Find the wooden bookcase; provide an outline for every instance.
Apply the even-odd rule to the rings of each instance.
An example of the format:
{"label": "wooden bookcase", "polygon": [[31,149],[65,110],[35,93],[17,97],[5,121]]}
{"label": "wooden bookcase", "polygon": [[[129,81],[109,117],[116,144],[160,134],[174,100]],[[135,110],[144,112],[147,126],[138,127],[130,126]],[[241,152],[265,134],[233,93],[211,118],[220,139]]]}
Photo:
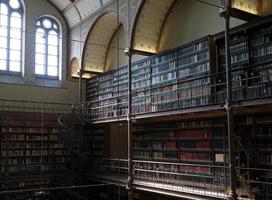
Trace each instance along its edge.
{"label": "wooden bookcase", "polygon": [[[59,141],[60,133],[58,127],[49,127],[45,128],[24,126],[2,126],[0,129],[0,140],[1,146],[0,151],[1,169],[0,174],[1,172],[1,190],[13,190],[30,189],[47,188],[54,184],[54,177],[60,172],[64,172],[70,162],[69,156],[63,145]],[[13,199],[15,200],[32,198],[36,199],[38,198],[47,199],[51,196],[49,191],[43,191],[41,192],[11,193],[5,199]]]}
{"label": "wooden bookcase", "polygon": [[[253,23],[242,25],[231,30],[231,66],[232,90],[233,100],[238,101],[268,97],[271,97],[272,93],[270,83],[272,79],[271,74],[272,49],[271,42],[272,41],[271,36],[272,21],[267,17],[261,20],[257,20]],[[214,36],[217,50],[217,71],[219,74],[216,79],[218,87],[216,92],[218,102],[224,102],[226,95],[226,84],[220,84],[225,82],[225,59],[224,36],[223,32]]]}

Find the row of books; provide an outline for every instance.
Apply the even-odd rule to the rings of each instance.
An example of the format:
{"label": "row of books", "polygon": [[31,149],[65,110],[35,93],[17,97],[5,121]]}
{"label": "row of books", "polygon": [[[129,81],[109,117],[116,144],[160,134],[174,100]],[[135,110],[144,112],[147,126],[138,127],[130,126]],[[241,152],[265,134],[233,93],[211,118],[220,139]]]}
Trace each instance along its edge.
{"label": "row of books", "polygon": [[150,59],[142,59],[144,60],[137,61],[133,63],[132,64],[132,71],[137,71],[139,69],[149,69],[145,67],[149,67],[150,65]]}
{"label": "row of books", "polygon": [[176,72],[174,71],[170,72],[169,72],[165,74],[157,75],[153,77],[152,77],[151,81],[151,85],[163,84],[161,83],[165,82],[173,82],[177,80],[175,80],[176,78]]}
{"label": "row of books", "polygon": [[176,146],[176,142],[174,141],[167,141],[165,142],[152,142],[152,149],[155,150],[161,150],[166,149],[164,150],[170,149],[174,149],[178,148]]}
{"label": "row of books", "polygon": [[103,149],[104,147],[104,143],[96,143],[94,142],[92,146],[94,149]]}
{"label": "row of books", "polygon": [[16,149],[25,148],[25,146],[26,146],[24,142],[12,141],[10,142],[1,142],[1,149],[4,149],[8,147],[10,149]]}
{"label": "row of books", "polygon": [[203,130],[199,129],[201,130],[185,130],[179,131],[175,134],[177,134],[177,137],[182,138],[210,138],[212,135],[212,131],[209,129],[201,129]]}
{"label": "row of books", "polygon": [[255,63],[262,62],[266,60],[270,60],[270,58],[269,57],[263,58],[265,56],[272,54],[271,37],[271,33],[272,33],[271,29],[272,25],[271,23],[268,23],[257,29],[255,31],[252,37],[251,42],[252,49],[251,51],[251,55],[253,58],[253,62]]}
{"label": "row of books", "polygon": [[248,61],[249,57],[248,53],[241,53],[243,54],[233,55],[231,57],[231,63],[232,65],[242,63],[240,62]]}
{"label": "row of books", "polygon": [[94,157],[103,157],[105,154],[105,149],[104,151],[105,145],[105,130],[102,128],[91,129],[91,138],[90,143],[91,141],[90,148],[91,146],[90,152],[91,150],[91,155]]}
{"label": "row of books", "polygon": [[263,152],[261,156],[260,154],[259,160],[260,158],[260,163],[264,165],[272,165],[272,153],[269,154],[269,153],[264,154]]}
{"label": "row of books", "polygon": [[175,52],[170,52],[170,53],[158,55],[159,56],[154,56],[150,58],[150,64],[153,65],[166,62],[166,61],[173,60],[175,57]]}
{"label": "row of books", "polygon": [[183,47],[179,48],[178,53],[178,57],[182,56],[186,55],[184,56],[200,51],[209,47],[208,40],[204,40],[204,41],[197,42],[194,44],[190,45],[186,45]]}
{"label": "row of books", "polygon": [[[199,76],[203,75],[203,73],[207,72],[206,76],[207,75],[209,74],[210,66],[210,65],[207,61],[206,63],[200,64],[196,66],[189,68],[178,68],[177,71],[178,71],[177,73],[177,77],[179,78],[183,78],[187,76],[190,76],[195,78]],[[197,74],[194,76],[192,75]]]}
{"label": "row of books", "polygon": [[175,151],[166,151],[160,152],[162,151],[155,151],[157,152],[153,152],[153,159],[156,160],[177,160],[177,152]]}
{"label": "row of books", "polygon": [[1,167],[1,171],[0,173],[6,173],[4,172],[15,173],[32,173],[32,174],[36,173],[40,173],[41,171],[45,173],[45,172],[54,171],[63,170],[63,166],[59,165],[43,164],[37,163],[39,164],[31,165],[14,165],[7,167]]}
{"label": "row of books", "polygon": [[269,150],[267,151],[272,150],[272,143],[269,141],[264,141],[261,143],[257,143],[257,149],[265,150]]}
{"label": "row of books", "polygon": [[[163,151],[166,150],[177,150],[180,148],[181,150],[185,150],[189,149],[193,151],[193,150],[197,150],[199,149],[204,150],[202,149],[210,150],[212,149],[212,145],[211,142],[207,141],[202,142],[188,141],[179,143],[179,144],[175,141],[169,141],[165,142],[154,142],[150,143],[142,142],[134,142],[133,145],[133,149],[138,151],[139,150],[145,151],[148,150],[158,151],[159,150]],[[272,150],[272,145],[271,148]]]}
{"label": "row of books", "polygon": [[260,126],[255,129],[257,129],[256,132],[256,136],[272,136],[272,125],[268,126]]}
{"label": "row of books", "polygon": [[151,65],[151,74],[154,75],[158,73],[159,73],[171,70],[172,68],[174,71],[175,65],[175,61],[168,61],[170,62],[165,62],[161,64],[157,65]]}
{"label": "row of books", "polygon": [[209,60],[209,52],[207,49],[207,52],[202,52],[199,54],[186,57],[182,58],[178,58],[177,67],[183,67],[188,66],[188,67],[194,64],[195,65],[200,63],[204,61],[208,62]]}
{"label": "row of books", "polygon": [[24,141],[25,139],[25,135],[23,134],[10,134],[8,135],[2,135],[1,138],[3,140],[17,141],[21,141],[19,140]]}
{"label": "row of books", "polygon": [[[199,77],[210,74],[210,57],[211,53],[209,36],[199,41],[195,41],[173,50],[153,56],[132,64],[132,91],[138,93],[133,95],[148,99],[152,93],[152,89],[164,87],[167,84],[171,84],[178,83],[177,87],[182,90],[186,90],[186,86],[179,82],[187,81],[193,78]],[[240,67],[246,69],[246,65],[264,55],[270,54],[271,42],[271,23],[263,26],[265,28],[256,27],[252,27],[247,31],[242,31],[231,35],[231,63],[233,68]],[[180,93],[182,98],[181,102],[175,103],[172,101],[178,101],[175,96],[169,97],[169,93],[161,93],[159,98],[154,96],[156,104],[158,101],[160,105],[154,105],[151,107],[142,104],[148,104],[153,101],[146,101],[137,99],[133,99],[132,106],[134,107],[133,112],[136,113],[160,111],[179,108],[207,105],[211,102],[210,80],[206,78],[207,88],[203,87],[203,83],[195,81],[191,83],[191,93],[187,92]],[[116,91],[110,93],[112,85],[122,83],[126,81],[127,74],[126,67],[128,66],[123,66],[121,71],[108,72],[93,79],[90,83],[93,83],[95,79],[98,83],[96,89],[101,92],[92,94],[88,93],[88,100],[93,101],[93,96],[98,96],[94,99],[102,100],[106,98],[118,97]],[[218,61],[220,71],[224,71],[225,67],[224,42],[224,37],[216,41],[218,48]],[[242,87],[247,81],[243,82],[244,74],[236,74],[232,76],[233,87]],[[119,113],[112,113],[107,109],[95,112],[94,118],[101,115],[105,118],[119,115]],[[236,100],[242,100],[247,98],[246,91],[234,91],[237,95]],[[251,99],[256,97],[270,94],[258,94],[255,89],[250,88],[248,92]],[[104,102],[101,106],[109,105],[112,102]],[[225,91],[225,86],[219,89],[219,95],[221,90]],[[141,93],[138,91],[145,88],[145,92]],[[119,86],[125,90],[128,86]],[[222,82],[224,79],[224,74],[221,78]],[[103,94],[108,91],[110,94]],[[270,60],[265,57],[264,60]],[[121,98],[115,101],[119,102]],[[271,72],[268,70],[268,74]]]}
{"label": "row of books", "polygon": [[208,138],[212,138],[212,135],[218,136],[219,134],[221,137],[223,129],[219,129],[216,131],[211,132],[213,131],[211,129],[187,130],[167,131],[164,132],[156,131],[156,127],[154,130],[148,130],[150,129],[139,131],[141,130],[135,130],[133,134],[133,139],[154,139],[158,138],[163,139],[168,139],[170,140],[175,139],[190,138],[194,139],[195,138],[202,138],[200,139]]}
{"label": "row of books", "polygon": [[39,133],[34,135],[35,134],[27,134],[17,133],[15,134],[7,134],[1,137],[4,141],[8,140],[11,143],[15,141],[27,141],[25,142],[33,141],[37,141],[44,140],[50,142],[59,140],[57,135],[48,135],[50,136],[44,135]]}
{"label": "row of books", "polygon": [[209,141],[201,141],[195,142],[189,141],[191,142],[185,141],[187,142],[180,142],[179,145],[180,148],[186,148],[193,149],[191,148],[200,149],[210,149],[211,147],[211,142]]}
{"label": "row of books", "polygon": [[20,142],[13,142],[9,143],[5,142],[1,142],[1,147],[2,151],[4,149],[35,149],[40,148],[44,149],[51,148],[57,149],[58,148],[64,148],[63,144],[54,143],[50,144],[37,142],[26,142],[28,143]]}
{"label": "row of books", "polygon": [[262,66],[263,68],[264,69],[260,70],[261,82],[265,82],[263,83],[267,82],[272,81],[272,68],[271,64],[269,65]]}
{"label": "row of books", "polygon": [[256,58],[264,56],[271,54],[272,54],[272,43],[270,46],[266,46],[261,48],[257,48],[251,51],[251,55],[253,59]]}
{"label": "row of books", "polygon": [[138,151],[134,151],[133,154],[133,158],[138,159],[148,159],[152,158],[152,153],[150,152]]}
{"label": "row of books", "polygon": [[146,129],[148,130],[135,130],[133,134],[133,138],[136,139],[141,139],[148,138],[148,139],[152,138],[156,139],[157,138],[168,138],[170,139],[175,137],[175,132],[173,131],[162,131],[164,132],[156,131],[152,131],[152,129],[150,130]]}
{"label": "row of books", "polygon": [[[246,41],[239,43],[231,46],[230,49],[230,50],[232,53],[246,49],[248,49],[248,42]],[[221,54],[225,55],[225,51],[224,51],[220,53],[223,53]]]}
{"label": "row of books", "polygon": [[207,161],[212,161],[212,157],[211,153],[207,153],[195,152],[182,152],[180,155],[180,160],[193,161],[191,160]]}
{"label": "row of books", "polygon": [[48,128],[34,127],[28,128],[30,127],[1,127],[1,132],[4,133],[6,132],[11,133],[43,133],[41,132],[46,133],[59,133],[59,129],[57,128]]}
{"label": "row of books", "polygon": [[[185,56],[188,47],[178,49],[140,61],[132,64],[132,86],[133,94],[132,105],[134,113],[150,111],[152,112],[157,111],[174,109],[178,108],[178,100],[177,95],[169,94],[169,90],[173,90],[174,88],[178,88],[182,89],[187,86],[187,84],[175,85],[167,87],[159,87],[162,84],[177,82],[177,77],[182,78],[181,81],[186,79],[186,76],[193,78],[203,76],[203,72],[209,73],[209,60],[208,37],[200,41],[190,44],[195,54]],[[111,110],[115,109],[111,106],[112,102],[116,102],[113,98],[119,98],[113,94],[117,91],[107,92],[112,90],[111,86],[116,78],[115,75],[119,75],[118,78],[122,77],[116,71],[112,72],[109,72],[104,75],[99,75],[90,82],[91,84],[95,79],[98,83],[96,89],[101,92],[98,92],[94,94],[88,93],[88,100],[90,101],[99,100],[100,101],[111,98],[109,101],[105,101],[91,105],[94,111],[93,117],[104,118],[117,116],[119,113]],[[190,95],[191,100],[181,100],[182,107],[188,106],[201,105],[206,103],[208,99],[191,99],[195,96],[203,94],[202,89],[191,87],[193,91]],[[104,83],[100,88],[101,76],[106,76],[101,80],[103,81],[107,80],[108,84]],[[203,81],[195,81],[191,84],[203,84]],[[149,102],[153,104],[152,107],[145,107],[144,104],[148,104]],[[187,64],[194,64],[191,68],[186,68]],[[139,92],[139,89],[146,89],[142,92]],[[180,67],[179,72],[174,68]],[[184,98],[190,96],[184,94]],[[117,101],[119,102],[124,97],[122,97]],[[127,85],[122,88],[122,89],[126,89]],[[124,74],[123,78],[128,77]],[[153,97],[149,98],[149,94]],[[126,94],[127,90],[123,92]],[[201,51],[198,54],[197,51]],[[181,55],[180,52],[184,52]],[[94,96],[98,94],[95,98]],[[125,110],[120,110],[125,112]]]}

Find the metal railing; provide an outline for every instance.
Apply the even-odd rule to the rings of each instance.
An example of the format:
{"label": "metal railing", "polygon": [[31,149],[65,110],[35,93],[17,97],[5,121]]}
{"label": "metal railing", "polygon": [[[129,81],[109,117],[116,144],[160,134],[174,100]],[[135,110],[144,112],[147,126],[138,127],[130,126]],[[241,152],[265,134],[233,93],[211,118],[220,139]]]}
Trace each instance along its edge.
{"label": "metal railing", "polygon": [[[217,164],[182,163],[180,162],[161,162],[149,160],[133,160],[133,183],[136,188],[137,185],[185,193],[222,199],[226,198],[229,190],[229,177],[228,166]],[[250,168],[237,167],[235,169],[239,171],[237,192],[239,196],[239,199],[260,199],[267,200],[271,199],[272,193],[272,178],[267,174],[271,174],[272,169]],[[127,181],[127,176],[128,164],[126,159],[100,159],[95,159],[91,166],[92,174],[94,174],[98,177],[102,177],[106,179],[118,181]],[[247,175],[251,174],[250,179]]]}

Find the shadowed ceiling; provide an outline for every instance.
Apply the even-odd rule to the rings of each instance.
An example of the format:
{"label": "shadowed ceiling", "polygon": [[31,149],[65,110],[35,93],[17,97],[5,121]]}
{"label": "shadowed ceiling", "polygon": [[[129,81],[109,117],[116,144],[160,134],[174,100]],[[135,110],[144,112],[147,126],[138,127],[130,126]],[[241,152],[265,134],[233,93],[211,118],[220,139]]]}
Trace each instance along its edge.
{"label": "shadowed ceiling", "polygon": [[49,1],[55,5],[62,13],[65,17],[67,21],[70,28],[74,27],[93,14],[97,11],[101,9],[105,6],[106,6],[114,0],[47,0]]}

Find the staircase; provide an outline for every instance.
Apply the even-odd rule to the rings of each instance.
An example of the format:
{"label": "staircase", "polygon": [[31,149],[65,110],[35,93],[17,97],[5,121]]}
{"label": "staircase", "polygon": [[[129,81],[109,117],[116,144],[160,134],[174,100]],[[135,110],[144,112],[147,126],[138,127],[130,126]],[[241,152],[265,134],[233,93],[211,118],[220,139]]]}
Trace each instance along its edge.
{"label": "staircase", "polygon": [[[67,170],[66,168],[66,175],[70,178],[65,180],[65,185],[83,185],[88,184],[86,180],[84,175],[88,169],[87,167],[90,160],[89,158],[90,146],[90,138],[91,134],[90,133],[91,127],[88,121],[88,115],[86,114],[86,110],[83,105],[76,104],[72,106],[71,111],[63,114],[58,118],[59,125],[61,126],[61,143],[64,144],[65,149],[69,152],[71,160],[71,164]],[[89,199],[79,190],[69,190],[67,189],[62,191],[64,192],[73,199],[85,200]]]}

